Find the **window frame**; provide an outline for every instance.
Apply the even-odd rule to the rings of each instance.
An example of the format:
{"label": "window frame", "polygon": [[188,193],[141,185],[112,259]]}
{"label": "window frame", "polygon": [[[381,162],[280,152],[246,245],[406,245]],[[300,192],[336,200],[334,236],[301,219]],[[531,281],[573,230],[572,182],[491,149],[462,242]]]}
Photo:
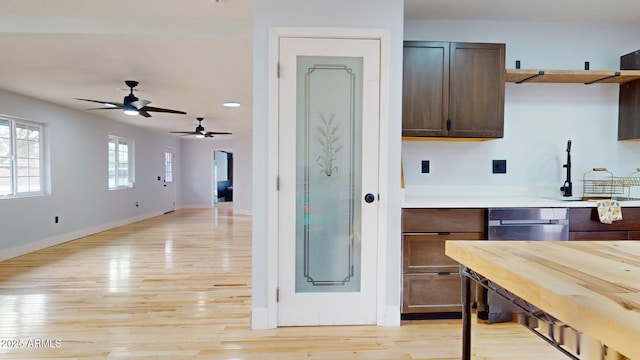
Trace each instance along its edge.
{"label": "window frame", "polygon": [[[133,157],[134,159],[134,141],[131,139],[113,135],[108,135],[107,148],[107,153],[108,173],[107,180],[108,190],[117,190],[133,188],[135,183]],[[120,177],[122,169],[120,166],[121,162],[120,154],[121,152],[120,145],[127,145],[127,158],[126,177],[122,178]],[[113,160],[112,162],[110,145],[113,141],[115,145],[114,150]],[[111,171],[114,175],[112,180]]]}
{"label": "window frame", "polygon": [[[45,124],[2,114],[0,114],[0,120],[8,121],[9,127],[9,151],[7,156],[9,163],[9,174],[10,184],[9,189],[10,193],[4,194],[0,193],[0,199],[16,198],[45,195],[47,190],[47,183],[45,164],[45,134]],[[20,127],[25,127],[28,132],[30,128],[36,128],[38,133],[37,142],[37,158],[31,156],[29,147],[27,147],[27,157],[20,157],[20,152],[18,148],[18,141],[23,140],[29,142],[28,135],[26,139],[18,139],[17,132]],[[28,184],[32,178],[38,178],[38,190],[30,191],[31,184],[27,185],[29,191],[20,191],[21,187],[19,183],[20,178],[25,178],[26,176]],[[27,162],[27,176],[20,175],[20,160]],[[31,161],[37,160],[37,176],[32,176],[30,172],[32,168]]]}
{"label": "window frame", "polygon": [[174,164],[175,156],[173,151],[169,151],[168,149],[165,149],[164,152],[165,161],[164,162],[165,167],[164,182],[167,183],[173,183],[174,181]]}

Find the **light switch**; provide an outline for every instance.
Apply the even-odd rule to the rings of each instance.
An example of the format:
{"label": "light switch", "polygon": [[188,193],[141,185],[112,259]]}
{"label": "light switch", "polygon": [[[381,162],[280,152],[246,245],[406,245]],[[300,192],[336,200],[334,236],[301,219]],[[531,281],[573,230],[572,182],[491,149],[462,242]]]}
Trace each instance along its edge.
{"label": "light switch", "polygon": [[496,174],[503,174],[507,172],[506,167],[506,160],[493,160],[493,173]]}
{"label": "light switch", "polygon": [[430,164],[429,160],[422,160],[421,163],[421,173],[429,173],[430,171]]}

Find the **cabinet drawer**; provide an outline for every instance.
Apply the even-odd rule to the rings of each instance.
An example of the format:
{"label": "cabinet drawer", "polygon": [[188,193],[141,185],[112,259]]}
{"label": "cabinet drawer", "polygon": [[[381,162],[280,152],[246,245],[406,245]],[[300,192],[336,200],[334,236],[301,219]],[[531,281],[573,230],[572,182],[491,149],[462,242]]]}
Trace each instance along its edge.
{"label": "cabinet drawer", "polygon": [[425,232],[432,233],[447,232],[470,233],[475,232],[484,233],[486,225],[486,209],[429,209],[421,208],[419,209],[403,209],[402,224],[403,232]]}
{"label": "cabinet drawer", "polygon": [[425,234],[405,234],[403,237],[403,273],[445,272],[459,272],[459,265],[457,262],[445,255],[445,241],[450,240],[483,240],[483,233],[453,233],[449,234],[427,233]]}
{"label": "cabinet drawer", "polygon": [[629,239],[627,231],[598,231],[594,232],[569,232],[569,239],[574,241],[587,240],[627,240]]}
{"label": "cabinet drawer", "polygon": [[453,273],[448,275],[430,274],[409,274],[403,276],[402,313],[425,313],[448,312],[458,312],[462,310],[461,301],[461,281],[459,273]]}
{"label": "cabinet drawer", "polygon": [[640,231],[629,231],[628,235],[628,239],[631,240],[640,240]]}
{"label": "cabinet drawer", "polygon": [[610,231],[640,231],[640,208],[628,208],[622,207],[623,220],[614,222],[611,224],[604,224],[600,222],[596,208],[570,208],[569,212],[570,220],[570,232],[599,231],[609,232]]}

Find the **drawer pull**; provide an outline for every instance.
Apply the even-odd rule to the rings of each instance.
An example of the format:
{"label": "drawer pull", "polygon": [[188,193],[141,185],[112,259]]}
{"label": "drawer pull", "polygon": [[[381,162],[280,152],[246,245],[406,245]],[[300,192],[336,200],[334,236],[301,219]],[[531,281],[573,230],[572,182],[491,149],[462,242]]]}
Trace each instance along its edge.
{"label": "drawer pull", "polygon": [[451,275],[451,272],[438,272],[438,275]]}

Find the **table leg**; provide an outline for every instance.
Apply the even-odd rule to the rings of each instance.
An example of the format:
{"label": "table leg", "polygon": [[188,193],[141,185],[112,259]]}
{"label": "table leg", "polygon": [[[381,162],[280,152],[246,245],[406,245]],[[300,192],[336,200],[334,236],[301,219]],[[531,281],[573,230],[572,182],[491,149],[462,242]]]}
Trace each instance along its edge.
{"label": "table leg", "polygon": [[466,272],[466,268],[461,265],[460,274],[461,274],[462,292],[462,321],[463,325],[462,344],[462,360],[471,360],[471,281]]}

